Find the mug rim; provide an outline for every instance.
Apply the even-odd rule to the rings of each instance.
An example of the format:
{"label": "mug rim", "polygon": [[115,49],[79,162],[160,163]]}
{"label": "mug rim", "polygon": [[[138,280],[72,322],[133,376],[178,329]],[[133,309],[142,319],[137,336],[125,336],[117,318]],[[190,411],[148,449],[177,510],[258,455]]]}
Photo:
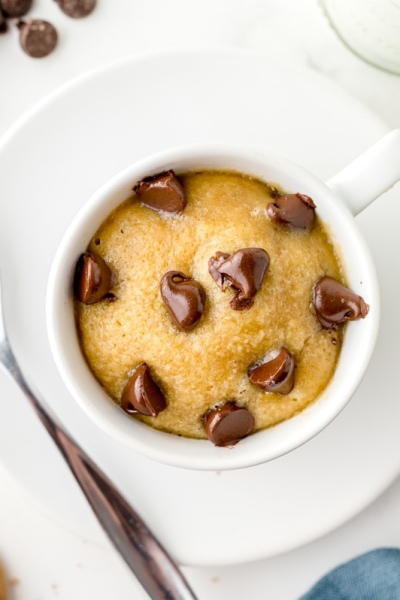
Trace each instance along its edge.
{"label": "mug rim", "polygon": [[[197,143],[168,149],[137,161],[116,174],[95,192],[83,205],[67,229],[55,254],[49,275],[46,296],[46,321],[51,350],[58,370],[64,383],[74,399],[91,419],[104,431],[122,444],[147,457],[173,466],[203,470],[226,470],[253,466],[282,456],[305,443],[325,428],[344,408],[356,390],[367,368],[372,355],[379,327],[379,284],[370,251],[349,210],[342,200],[333,194],[329,187],[299,165],[273,152],[267,152],[252,148]],[[362,272],[363,290],[368,290],[367,301],[371,307],[367,319],[348,323],[337,367],[328,385],[318,398],[296,415],[274,426],[254,433],[230,448],[218,448],[209,441],[184,438],[157,430],[126,415],[106,394],[90,370],[80,349],[73,312],[71,286],[77,258],[85,250],[90,239],[107,216],[128,197],[132,185],[144,177],[171,168],[178,172],[204,168],[224,168],[215,166],[218,160],[232,164],[251,164],[283,173],[284,177],[274,180],[282,184],[282,179],[307,183],[307,189],[301,188],[303,194],[315,189],[319,199],[323,196],[329,199],[318,212],[319,216],[328,210],[336,215],[341,227],[340,235],[351,242],[352,252],[357,253],[357,275]],[[339,380],[338,373],[350,325],[352,330],[362,330],[362,341],[359,345],[357,366],[346,377],[346,384]],[[269,181],[266,177],[245,168],[231,169]],[[75,343],[71,334],[71,316],[74,320]],[[333,393],[337,394],[335,402],[328,400]],[[191,168],[179,167],[179,164],[193,164]],[[347,265],[348,254],[340,259]],[[331,219],[326,223],[331,230]],[[357,345],[354,341],[351,353]],[[285,189],[291,188],[283,183]]]}

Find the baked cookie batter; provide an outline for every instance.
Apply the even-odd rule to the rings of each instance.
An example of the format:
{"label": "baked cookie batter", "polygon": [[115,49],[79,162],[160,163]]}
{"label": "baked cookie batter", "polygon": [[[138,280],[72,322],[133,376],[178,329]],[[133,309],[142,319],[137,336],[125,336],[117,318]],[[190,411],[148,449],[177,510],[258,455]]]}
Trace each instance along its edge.
{"label": "baked cookie batter", "polygon": [[[88,249],[103,259],[112,271],[111,294],[89,305],[76,300],[76,317],[82,349],[91,371],[118,405],[132,373],[145,362],[156,385],[165,397],[166,405],[156,416],[134,415],[153,427],[186,437],[207,438],[203,417],[211,410],[232,401],[238,406],[247,408],[254,417],[255,431],[272,426],[291,417],[316,400],[332,377],[341,347],[342,331],[322,328],[312,307],[312,289],[318,279],[326,275],[344,283],[344,275],[324,226],[317,217],[311,231],[286,227],[272,221],[265,208],[278,197],[277,187],[235,172],[202,171],[179,175],[185,197],[185,206],[167,214],[143,205],[135,193],[113,212],[94,235]],[[219,251],[231,257],[239,249],[262,249],[268,254],[270,262],[259,289],[246,310],[234,310],[230,304],[236,291],[227,285],[224,292],[210,274],[209,262]],[[171,318],[160,290],[160,281],[170,271],[183,273],[197,283],[204,292],[201,316],[191,330],[180,330]],[[274,357],[283,346],[294,359],[294,384],[291,392],[266,391],[249,380],[249,371],[270,356]]]}

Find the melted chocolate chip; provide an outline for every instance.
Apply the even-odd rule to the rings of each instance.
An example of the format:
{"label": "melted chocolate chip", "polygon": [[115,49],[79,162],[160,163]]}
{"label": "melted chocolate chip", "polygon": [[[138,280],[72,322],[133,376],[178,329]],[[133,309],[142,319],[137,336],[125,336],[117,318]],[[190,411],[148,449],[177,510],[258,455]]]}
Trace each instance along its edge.
{"label": "melted chocolate chip", "polygon": [[298,193],[296,194],[282,195],[273,202],[268,204],[267,209],[267,213],[270,219],[275,223],[289,226],[290,228],[310,231],[314,225],[315,217],[315,205],[312,199],[308,196],[303,194]]}
{"label": "melted chocolate chip", "polygon": [[276,357],[257,366],[249,371],[249,378],[252,383],[257,385],[266,391],[279,393],[284,395],[290,393],[294,385],[294,371],[295,363],[293,358],[286,348],[282,347]]}
{"label": "melted chocolate chip", "polygon": [[121,408],[130,415],[139,413],[145,415],[155,417],[166,408],[166,401],[164,396],[150,374],[147,363],[141,363],[137,368],[131,377],[124,390],[121,399]]}
{"label": "melted chocolate chip", "polygon": [[180,182],[173,171],[169,171],[145,178],[133,187],[140,201],[149,208],[158,211],[176,214],[182,212],[186,205],[186,201],[181,183]]}
{"label": "melted chocolate chip", "polygon": [[236,294],[230,303],[231,307],[235,310],[245,310],[249,308],[253,305],[253,297],[258,293],[270,263],[270,259],[268,253],[264,250],[260,248],[247,248],[239,250],[231,255],[226,254],[218,251],[215,256],[209,259],[209,273],[223,291],[227,285],[237,290]]}
{"label": "melted chocolate chip", "polygon": [[34,58],[41,58],[47,56],[56,46],[58,37],[57,32],[53,25],[46,21],[37,19],[25,21],[19,21],[17,25],[20,31],[20,44],[25,53]]}
{"label": "melted chocolate chip", "polygon": [[230,300],[230,305],[233,310],[240,311],[244,311],[249,309],[253,306],[254,302],[252,298],[245,298],[241,296],[240,292],[239,292]]}
{"label": "melted chocolate chip", "polygon": [[237,406],[234,402],[228,402],[222,406],[211,410],[204,416],[204,422],[206,433],[210,441],[217,446],[230,446],[236,443],[254,431],[255,421],[251,412],[246,408]]}
{"label": "melted chocolate chip", "polygon": [[348,321],[365,318],[369,311],[369,305],[365,303],[362,297],[357,295],[332,277],[323,276],[315,284],[312,291],[312,299],[316,316],[323,328],[327,329],[336,328],[338,324]]}
{"label": "melted chocolate chip", "polygon": [[0,7],[3,11],[6,17],[14,18],[18,18],[26,14],[30,9],[32,4],[32,0],[0,0]]}
{"label": "melted chocolate chip", "polygon": [[74,280],[74,286],[75,294],[79,301],[85,304],[92,304],[97,302],[108,296],[108,294],[112,286],[112,271],[101,257],[91,252],[87,252],[79,258],[76,266]]}
{"label": "melted chocolate chip", "polygon": [[72,18],[81,18],[85,17],[91,13],[94,9],[96,5],[96,0],[56,0],[57,3],[62,11],[67,15]]}
{"label": "melted chocolate chip", "polygon": [[208,266],[209,272],[212,277],[220,288],[223,292],[225,288],[223,275],[220,273],[219,268],[225,260],[229,258],[230,254],[217,251],[215,257],[211,257],[208,262]]}
{"label": "melted chocolate chip", "polygon": [[201,317],[204,309],[205,299],[205,293],[203,287],[197,282],[189,277],[178,271],[169,271],[162,277],[160,286],[162,298],[176,327],[182,331],[187,331],[193,329],[196,325]]}

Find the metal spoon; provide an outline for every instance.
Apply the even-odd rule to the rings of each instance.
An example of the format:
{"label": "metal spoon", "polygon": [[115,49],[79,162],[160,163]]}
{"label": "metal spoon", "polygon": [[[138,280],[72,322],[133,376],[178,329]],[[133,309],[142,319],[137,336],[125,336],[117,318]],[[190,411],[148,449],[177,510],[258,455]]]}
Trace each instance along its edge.
{"label": "metal spoon", "polygon": [[102,526],[117,549],[152,600],[198,600],[178,567],[142,520],[104,474],[67,433],[56,423],[32,392],[21,371],[9,344],[4,323],[2,304],[1,281],[0,282],[0,364],[19,386],[58,447],[83,491]]}

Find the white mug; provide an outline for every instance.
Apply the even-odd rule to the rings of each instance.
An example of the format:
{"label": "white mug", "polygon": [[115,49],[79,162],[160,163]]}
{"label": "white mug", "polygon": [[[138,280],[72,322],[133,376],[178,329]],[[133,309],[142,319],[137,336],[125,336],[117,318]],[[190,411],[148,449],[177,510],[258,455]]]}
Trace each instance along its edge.
{"label": "white mug", "polygon": [[[400,131],[394,130],[326,184],[299,166],[275,154],[209,144],[201,144],[168,150],[133,164],[114,177],[90,198],[73,221],[61,242],[52,265],[47,289],[47,328],[54,359],[65,384],[75,399],[93,421],[122,444],[147,457],[175,466],[193,469],[212,470],[235,469],[259,464],[283,455],[305,443],[330,423],[342,410],[356,390],[367,368],[373,351],[379,324],[379,294],[377,278],[370,253],[353,217],[400,178]],[[348,323],[336,370],[328,386],[317,400],[297,415],[275,426],[252,434],[231,448],[217,447],[208,441],[184,438],[154,429],[128,416],[111,400],[92,374],[81,352],[75,321],[73,303],[73,280],[76,263],[96,231],[107,216],[130,195],[133,184],[147,176],[172,168],[177,173],[206,168],[232,170],[255,176],[261,180],[278,182],[285,190],[307,194],[316,200],[319,217],[328,224],[332,239],[341,249],[350,289],[364,297],[371,309],[365,319]]]}

